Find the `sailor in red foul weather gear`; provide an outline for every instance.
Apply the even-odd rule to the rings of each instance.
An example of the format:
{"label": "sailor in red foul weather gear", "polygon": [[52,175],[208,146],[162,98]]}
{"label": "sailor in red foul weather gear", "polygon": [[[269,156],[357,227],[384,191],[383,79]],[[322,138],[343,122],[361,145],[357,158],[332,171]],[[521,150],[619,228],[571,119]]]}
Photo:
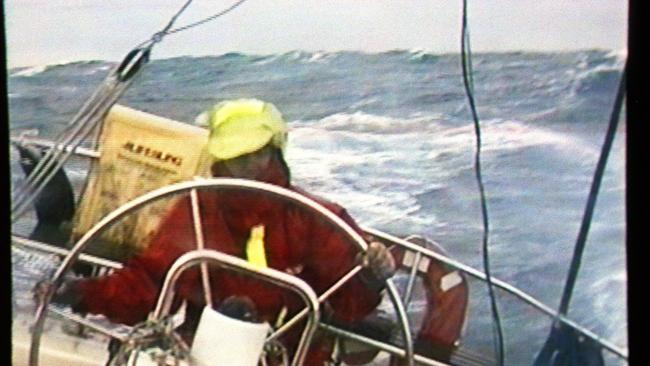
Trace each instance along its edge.
{"label": "sailor in red foul weather gear", "polygon": [[[256,192],[232,191],[225,192],[199,191],[199,203],[205,247],[249,260],[251,255],[247,250],[252,240],[263,241],[263,265],[292,274],[304,280],[320,295],[359,262],[367,267],[332,295],[325,306],[325,315],[338,322],[355,322],[361,320],[379,304],[384,281],[394,273],[395,267],[391,254],[381,243],[371,242],[365,257],[359,258],[355,244],[322,218],[291,202]],[[164,278],[172,263],[181,255],[197,248],[189,197],[185,196],[176,201],[160,224],[147,249],[126,263],[124,267],[110,275],[92,279],[76,280],[63,284],[53,300],[68,303],[77,312],[105,315],[113,321],[130,325],[143,321],[154,307]],[[273,184],[298,192],[322,204],[362,235],[362,231],[342,207],[302,191],[290,183],[290,174],[282,154],[286,138],[286,127],[274,105],[255,100],[238,100],[218,104],[205,115],[211,131],[208,149],[215,159],[212,169],[213,176],[245,178]],[[287,312],[286,320],[303,307],[297,296],[261,281],[211,266],[209,273],[213,303],[216,308],[227,299],[239,297],[250,299],[258,319],[275,325],[281,312]],[[177,284],[177,297],[187,302],[187,324],[196,323],[198,311],[206,305],[199,270],[193,269],[183,274]],[[329,359],[333,340],[317,333],[304,365],[321,365]],[[288,332],[283,341],[290,351],[295,348],[300,332]]]}

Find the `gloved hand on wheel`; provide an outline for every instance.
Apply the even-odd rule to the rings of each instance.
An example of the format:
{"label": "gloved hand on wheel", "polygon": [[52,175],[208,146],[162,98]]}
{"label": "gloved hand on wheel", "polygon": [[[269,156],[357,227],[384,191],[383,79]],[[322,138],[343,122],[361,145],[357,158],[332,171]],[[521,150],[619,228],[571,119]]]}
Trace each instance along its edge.
{"label": "gloved hand on wheel", "polygon": [[[70,280],[65,280],[53,295],[51,301],[53,303],[70,306],[74,308],[81,300],[81,296],[75,287],[75,283],[79,280],[69,279]],[[34,300],[38,303],[41,299],[49,290],[52,284],[49,280],[40,280],[34,287],[32,291]]]}
{"label": "gloved hand on wheel", "polygon": [[357,256],[357,263],[361,265],[365,269],[360,272],[361,279],[367,284],[374,288],[383,288],[385,281],[393,276],[396,270],[395,261],[391,253],[382,243],[375,241],[369,243],[367,251]]}

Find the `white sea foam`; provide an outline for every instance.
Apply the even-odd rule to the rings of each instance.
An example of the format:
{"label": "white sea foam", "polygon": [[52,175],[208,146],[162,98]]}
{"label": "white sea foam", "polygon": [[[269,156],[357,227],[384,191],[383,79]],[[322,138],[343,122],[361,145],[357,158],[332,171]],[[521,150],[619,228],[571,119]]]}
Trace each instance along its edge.
{"label": "white sea foam", "polygon": [[[400,223],[405,228],[415,228],[434,223],[436,219],[430,212],[423,216],[419,215],[420,207],[416,196],[434,185],[441,185],[441,179],[435,179],[436,174],[446,178],[448,171],[442,167],[427,167],[425,174],[421,168],[427,158],[423,145],[433,131],[442,129],[431,121],[431,117],[421,116],[411,119],[398,119],[358,112],[350,114],[342,113],[329,116],[317,121],[293,121],[287,156],[296,183],[344,205],[360,221],[367,225],[380,227]],[[421,131],[428,127],[429,131]]]}
{"label": "white sea foam", "polygon": [[[599,147],[591,145],[574,135],[558,132],[541,126],[528,124],[520,121],[495,119],[481,121],[481,133],[482,151],[489,152],[512,150],[518,150],[524,148],[538,146],[547,146],[571,152],[580,156],[590,158],[597,155]],[[444,130],[436,141],[447,149],[431,151],[429,157],[434,157],[442,152],[457,152],[475,144],[474,126],[468,125]]]}
{"label": "white sea foam", "polygon": [[[366,133],[386,135],[389,134],[421,133],[427,130],[435,130],[439,128],[438,121],[442,119],[442,114],[436,114],[408,116],[404,118],[397,118],[366,113],[361,111],[350,113],[338,113],[325,117],[318,121],[319,127],[328,130],[333,131],[337,130],[358,133]],[[307,123],[313,123],[312,120]]]}
{"label": "white sea foam", "polygon": [[42,66],[37,66],[25,68],[22,68],[15,72],[10,74],[10,77],[28,77],[36,75],[41,73],[45,71],[49,66],[47,65],[40,65]]}
{"label": "white sea foam", "polygon": [[622,287],[619,285],[624,285],[627,281],[627,274],[625,270],[623,270],[616,273],[613,273],[608,276],[599,279],[595,281],[591,286],[592,291],[596,292],[601,291],[606,291],[606,288],[611,286],[618,287]]}
{"label": "white sea foam", "polygon": [[[333,114],[316,121],[295,121],[291,123],[292,127],[287,155],[296,183],[342,204],[365,224],[373,226],[384,227],[403,221],[403,228],[442,227],[447,223],[438,221],[430,210],[421,210],[418,196],[434,187],[444,188],[463,172],[472,168],[475,142],[474,127],[470,124],[461,126],[445,122],[440,115],[420,115],[410,118],[396,118],[357,112]],[[482,121],[482,135],[484,160],[494,159],[500,156],[494,152],[516,151],[530,147],[547,147],[558,150],[560,156],[571,156],[580,161],[597,157],[598,149],[573,136],[547,128],[518,121],[495,119]]]}
{"label": "white sea foam", "polygon": [[110,70],[112,66],[110,65],[100,64],[95,67],[91,68],[84,72],[84,75],[92,75],[98,73],[106,72]]}
{"label": "white sea foam", "polygon": [[615,331],[613,338],[618,343],[627,343],[625,332],[611,324],[627,324],[627,317],[625,311],[619,311],[625,307],[624,299],[626,298],[626,291],[627,275],[625,270],[621,270],[608,276],[598,279],[590,286],[589,293],[589,297],[593,299],[591,303],[594,309],[594,314],[593,318],[587,320],[588,324],[593,322],[592,326],[602,327],[603,323],[599,316],[606,316],[608,320],[607,323],[611,330],[607,332]]}
{"label": "white sea foam", "polygon": [[[470,124],[460,126],[443,123],[440,115],[429,116],[425,115],[402,119],[357,112],[333,114],[318,121],[301,122],[297,121],[292,124],[292,140],[301,141],[301,148],[316,148],[338,156],[334,162],[339,166],[349,164],[357,164],[370,157],[376,160],[377,156],[369,156],[370,153],[384,152],[384,160],[404,158],[423,162],[432,159],[444,159],[462,156],[473,152],[475,143],[474,127]],[[572,135],[518,121],[495,119],[481,121],[482,141],[482,150],[488,152],[514,150],[537,146],[547,146],[578,154],[582,157],[594,157],[598,152],[598,148]],[[319,157],[312,160],[323,159]]]}
{"label": "white sea foam", "polygon": [[283,54],[282,56],[287,59],[292,61],[296,61],[302,59],[306,58],[305,57],[308,53],[304,51],[294,50]]}
{"label": "white sea foam", "polygon": [[[342,204],[356,217],[366,224],[375,225],[398,219],[406,219],[408,215],[420,208],[412,194],[419,192],[417,178],[402,179],[398,176],[391,178],[391,172],[386,161],[394,158],[391,152],[376,153],[370,141],[353,140],[341,145],[337,139],[343,132],[307,127],[292,130],[292,139],[287,150],[287,159],[292,168],[293,175],[297,184],[304,186],[310,190]],[[355,168],[365,167],[362,172]]]}
{"label": "white sea foam", "polygon": [[354,103],[349,106],[349,109],[356,110],[361,109],[364,107],[381,102],[381,99],[378,97],[367,97],[369,98],[364,98]]}
{"label": "white sea foam", "polygon": [[[78,60],[74,61],[66,60],[62,60],[57,62],[45,65],[39,65],[27,67],[21,67],[13,69],[11,70],[16,70],[8,76],[13,77],[31,77],[39,74],[44,72],[53,67],[59,66],[63,66],[73,64],[77,64],[92,63],[96,61],[90,60]],[[87,75],[92,74],[103,71],[109,70],[113,66],[109,65],[102,64],[97,67],[93,68],[86,72]]]}
{"label": "white sea foam", "polygon": [[602,73],[615,72],[621,72],[623,65],[617,61],[613,63],[601,64],[589,69],[583,71],[577,74],[576,77],[577,81],[581,81],[585,79],[589,78]]}
{"label": "white sea foam", "polygon": [[324,62],[331,54],[321,51],[320,52],[316,52],[310,55],[308,59],[305,60],[306,63],[311,63]]}
{"label": "white sea foam", "polygon": [[421,48],[412,48],[407,51],[411,56],[412,58],[416,58],[420,57],[426,53],[425,49]]}
{"label": "white sea foam", "polygon": [[619,65],[623,65],[628,57],[628,52],[627,48],[623,48],[625,49],[613,50],[609,51],[607,54],[608,57],[615,57],[617,62]]}
{"label": "white sea foam", "polygon": [[259,66],[275,62],[277,60],[283,56],[280,54],[275,54],[269,56],[263,57],[260,59],[254,62],[254,64]]}

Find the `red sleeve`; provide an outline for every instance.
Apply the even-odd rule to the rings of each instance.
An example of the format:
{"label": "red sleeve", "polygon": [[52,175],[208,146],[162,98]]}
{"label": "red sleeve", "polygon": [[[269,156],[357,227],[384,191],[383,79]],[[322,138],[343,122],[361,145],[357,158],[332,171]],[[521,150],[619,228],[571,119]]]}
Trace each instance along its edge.
{"label": "red sleeve", "polygon": [[[324,240],[317,240],[310,250],[310,259],[307,264],[318,280],[318,293],[322,292],[347,273],[354,267],[356,255],[360,252],[356,244],[346,237],[341,230],[335,229],[328,224],[324,224],[318,235]],[[360,320],[374,310],[381,300],[380,290],[370,288],[356,275],[330,297],[329,302],[333,309],[336,318],[346,322],[354,322]],[[363,232],[345,210],[339,206],[329,208],[363,237]]]}
{"label": "red sleeve", "polygon": [[125,324],[132,325],[144,320],[155,305],[165,275],[170,266],[178,257],[191,248],[195,240],[191,221],[189,200],[183,199],[173,206],[162,222],[146,250],[125,264],[123,268],[107,276],[80,281],[76,285],[76,290],[80,292],[82,300],[73,310],[84,313],[103,314],[112,321]]}

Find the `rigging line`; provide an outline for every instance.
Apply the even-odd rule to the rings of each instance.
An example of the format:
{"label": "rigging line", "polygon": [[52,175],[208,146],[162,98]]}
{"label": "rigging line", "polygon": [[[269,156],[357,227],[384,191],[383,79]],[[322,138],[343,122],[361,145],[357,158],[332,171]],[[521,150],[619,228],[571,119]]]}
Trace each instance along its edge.
{"label": "rigging line", "polygon": [[[152,38],[144,42],[136,47],[141,47],[148,43],[158,42],[157,41],[164,36],[180,32],[203,24],[209,22],[226,14],[234,10],[248,0],[239,0],[229,7],[211,16],[205,18],[196,22],[170,30],[172,24],[171,23],[161,31],[156,33]],[[193,0],[188,0],[188,1],[179,12],[175,17],[176,18],[182,13]]]}
{"label": "rigging line", "polygon": [[[127,56],[120,66],[110,74],[108,78],[89,100],[59,137],[65,142],[61,147],[49,151],[35,168],[33,174],[29,176],[25,184],[18,191],[17,195],[12,204],[12,221],[23,215],[29,203],[36,197],[51,178],[60,168],[70,155],[61,152],[75,139],[99,108],[103,117],[106,111],[102,110],[99,105],[108,109],[114,104],[128,86],[128,82],[122,90],[116,91],[121,84],[129,80],[140,70],[142,63],[148,61],[150,51],[154,45],[162,40],[165,35],[177,32],[206,23],[228,13],[236,8],[247,0],[240,0],[228,8],[216,14],[201,21],[169,31],[178,18],[189,6],[193,0],[187,0],[162,30],[156,33],[147,41],[135,47]],[[92,131],[93,125],[90,130],[83,132],[81,138],[88,136]],[[117,74],[117,81],[113,80],[113,85],[109,85],[109,79]],[[90,105],[94,106],[90,115],[85,111]],[[97,96],[102,94],[100,102],[92,103]],[[60,161],[55,161],[63,154],[64,158]],[[75,147],[83,141],[77,141]],[[108,105],[104,102],[108,98]],[[50,171],[53,164],[55,168]],[[38,186],[34,191],[33,186]],[[145,49],[141,48],[146,45]]]}
{"label": "rigging line", "polygon": [[567,313],[578,272],[581,264],[582,255],[586,242],[596,202],[599,189],[603,178],[608,156],[612,146],[618,124],[623,102],[625,95],[625,89],[627,69],[627,61],[621,76],[614,105],[610,117],[609,124],[601,152],[594,175],[581,225],[575,247],[570,269],[564,289],[559,310],[560,315]]}
{"label": "rigging line", "polygon": [[[131,84],[133,78],[149,58],[149,50],[135,49],[128,53],[120,65],[114,68],[77,114],[67,129],[69,134],[62,134],[55,143],[55,150],[49,150],[45,158],[40,161],[22,188],[23,192],[18,189],[17,197],[12,203],[12,221],[18,218],[25,213],[29,203],[39,195],[41,191],[72,154],[73,150],[81,144],[93,131],[108,112],[110,108]],[[72,149],[65,149],[71,145]],[[61,155],[63,158],[57,161]]]}
{"label": "rigging line", "polygon": [[[45,185],[59,168],[51,170],[53,165],[61,166],[70,155],[66,156],[62,162],[57,160],[63,154],[65,149],[71,145],[79,146],[83,141],[75,141],[81,133],[83,139],[90,134],[98,121],[93,121],[103,106],[111,98],[117,99],[129,85],[134,75],[148,59],[148,50],[135,49],[130,52],[121,63],[112,69],[109,74],[100,85],[87,100],[63,131],[58,134],[53,145],[54,149],[49,149],[45,155],[38,163],[23,185],[16,190],[12,202],[12,213],[16,212],[18,206],[23,204],[25,200],[31,201],[38,193],[33,193],[34,186]],[[87,125],[92,122],[90,131],[85,130]],[[43,176],[49,174],[48,179]],[[110,108],[112,103],[105,108]]]}
{"label": "rigging line", "polygon": [[164,29],[160,32],[158,33],[162,33],[167,34],[168,31],[173,25],[180,16],[189,6],[192,2],[194,0],[188,0],[177,12],[170,20]]}
{"label": "rigging line", "polygon": [[[112,91],[117,88],[114,84],[109,87],[102,86],[103,89],[110,89],[101,91],[101,96],[87,105],[78,121],[73,121],[67,134],[58,139],[52,149],[50,149],[37,165],[27,179],[24,185],[19,188],[12,203],[12,213],[18,211],[20,206],[24,205],[39,193],[40,186],[44,186],[55,173],[65,160],[57,160],[63,155],[65,155],[65,147],[72,145],[79,145],[81,141],[75,142],[75,139],[83,138],[88,134],[87,127],[89,121],[97,110],[111,95]],[[95,126],[90,125],[91,129]]]}
{"label": "rigging line", "polygon": [[[235,9],[246,0],[241,0],[217,14],[195,23],[170,31],[170,29],[183,12],[189,7],[193,0],[188,0],[183,5],[174,15],[163,29],[155,34],[147,41],[135,47],[136,50],[148,43],[146,49],[151,49],[155,43],[160,42],[165,35],[178,32],[182,30],[191,28],[215,19]],[[59,150],[56,151],[50,150],[42,160],[40,166],[35,167],[35,171],[40,171],[44,165],[51,167],[50,161],[58,158]],[[71,124],[63,132],[60,137],[63,140],[71,140],[75,137],[69,137],[64,134],[74,129],[75,124],[74,121],[77,117],[85,115],[82,112],[87,108],[82,108]],[[23,190],[26,194],[29,186],[35,184],[33,177],[42,178],[43,173],[37,173],[28,178],[27,183]],[[93,100],[96,95],[100,94],[101,87],[90,100]],[[71,142],[67,141],[63,148]],[[72,131],[72,135],[75,136],[77,134]],[[80,131],[77,128],[77,133]],[[112,73],[109,77],[114,75]]]}
{"label": "rigging line", "polygon": [[[59,133],[55,139],[55,146],[61,144],[64,148],[67,144],[66,140],[68,140],[77,133],[80,128],[80,124],[87,118],[87,112],[96,101],[96,100],[104,98],[103,94],[105,94],[112,77],[113,77],[113,72],[106,78],[101,85],[93,94],[66,127]],[[43,167],[48,165],[51,159],[56,159],[61,152],[58,148],[53,149],[49,149],[45,155],[37,164],[34,169],[33,173],[28,176],[24,185],[16,189],[17,195],[40,179],[39,174],[40,170],[47,169]]]}
{"label": "rigging line", "polygon": [[[156,33],[147,41],[135,47],[136,50],[148,43],[147,49],[151,49],[155,43],[160,42],[165,35],[182,30],[180,29],[169,31],[169,30],[180,16],[189,6],[193,0],[188,0],[176,13],[162,30]],[[57,159],[60,154],[58,148],[52,157],[52,150],[49,150],[45,157],[41,160],[41,164],[34,169],[38,174],[31,175],[26,182],[30,183],[25,185],[23,191],[27,193],[27,188],[31,185],[35,184],[33,177],[42,178],[43,173],[39,172],[45,164],[49,168],[42,169],[46,171],[51,167],[51,160]],[[81,121],[75,122],[74,121],[86,113],[81,113],[87,108],[82,108],[73,121],[60,136],[61,140],[66,141],[64,147],[71,142],[74,137],[67,136],[64,134],[74,129],[77,123],[82,124]],[[240,0],[239,2],[214,16],[210,17],[205,20],[186,27],[195,26],[204,23],[209,20],[212,20],[233,10],[246,0]],[[89,101],[93,101],[94,97],[100,94],[101,87]],[[76,136],[80,128],[70,134]],[[19,201],[22,201],[20,195],[18,195]],[[114,76],[112,72],[110,76]],[[115,88],[115,84],[111,87]]]}
{"label": "rigging line", "polygon": [[[74,143],[76,148],[83,141],[73,142],[81,132],[81,139],[86,138],[92,131],[98,121],[94,121],[89,131],[83,131],[87,124],[99,114],[103,118],[107,111],[117,100],[130,85],[130,81],[140,70],[143,64],[147,63],[153,45],[161,41],[164,34],[158,32],[152,37],[148,46],[144,49],[139,46],[130,51],[118,66],[113,68],[109,74],[75,116],[67,127],[57,136],[56,149],[50,149],[39,162],[22,187],[18,189],[12,204],[12,220],[22,215],[26,207],[20,208],[21,205],[27,206],[37,195],[71,154],[66,155],[61,161],[57,161],[66,147]],[[192,0],[189,0],[172,18],[163,30],[163,32],[169,29],[184,10],[188,7]],[[53,164],[57,167],[50,170]],[[109,104],[104,103],[108,98]],[[39,187],[34,190],[33,185]]]}
{"label": "rigging line", "polygon": [[176,13],[172,16],[167,24],[162,30],[155,33],[146,41],[136,46],[135,49],[139,49],[145,45],[147,45],[147,49],[152,48],[154,44],[158,43],[162,40],[164,36],[168,34],[169,30],[180,16],[189,6],[193,0],[187,0]]}
{"label": "rigging line", "polygon": [[234,10],[248,0],[240,0],[235,3],[229,7],[211,16],[204,19],[191,24],[168,31],[166,34],[172,34],[176,33],[198,26],[213,20],[226,14]]}
{"label": "rigging line", "polygon": [[502,327],[495,295],[490,268],[488,244],[489,234],[489,221],[487,205],[481,170],[481,134],[479,117],[476,108],[474,97],[473,82],[471,60],[471,50],[469,46],[469,34],[467,16],[467,0],[463,0],[462,15],[461,57],[463,80],[468,101],[472,114],[476,139],[475,164],[475,173],[479,189],[483,222],[483,237],[482,246],[484,270],[490,299],[491,308],[496,334],[495,344],[496,352],[496,360],[498,365],[504,365],[504,348]]}
{"label": "rigging line", "polygon": [[[22,187],[22,191],[19,189],[13,207],[17,207],[24,198],[25,189],[31,191],[36,186],[46,183],[49,179],[43,177],[49,174],[54,174],[57,169],[52,169],[52,167],[57,165],[59,157],[64,154],[65,148],[71,145],[78,145],[83,141],[74,141],[77,139],[83,139],[88,133],[88,128],[89,122],[93,122],[95,116],[104,104],[112,97],[116,94],[122,93],[125,88],[123,84],[116,82],[115,72],[113,71],[75,117],[67,129],[67,133],[58,137],[54,145],[39,162]],[[95,127],[90,123],[90,129]]]}
{"label": "rigging line", "polygon": [[60,148],[63,153],[58,155],[62,158],[59,160],[52,159],[47,169],[39,172],[39,178],[40,182],[34,183],[33,191],[31,191],[29,196],[23,196],[12,208],[12,222],[24,214],[32,201],[39,195],[46,185],[72,154],[72,153],[94,129],[107,113],[109,109],[122,94],[129,84],[125,84],[113,94],[109,95],[108,101],[104,101],[98,105],[93,111],[94,116],[85,125],[81,125],[82,130],[77,131],[80,133],[78,141],[70,141],[66,146],[72,146],[72,148],[67,150],[63,148]]}
{"label": "rigging line", "polygon": [[[30,196],[22,197],[28,194],[33,185],[41,186],[40,180],[47,182],[63,164],[55,164],[56,168],[51,170],[52,162],[59,158],[61,151],[75,139],[88,121],[96,112],[98,107],[108,98],[113,97],[114,90],[118,88],[120,84],[133,76],[133,66],[131,62],[134,58],[136,64],[144,59],[148,60],[148,53],[155,43],[159,43],[179,17],[189,6],[193,0],[188,0],[174,15],[162,30],[156,33],[146,42],[139,45],[127,55],[120,65],[112,70],[107,78],[80,110],[70,123],[57,138],[57,142],[63,141],[61,149],[50,150],[37,165],[34,170],[34,174],[30,175],[22,189],[18,191],[12,211],[19,212],[19,206],[31,201]],[[145,50],[139,55],[141,59],[135,59],[138,49],[149,42]],[[110,99],[109,109],[118,98]],[[93,130],[81,134],[83,139]],[[119,97],[126,87],[117,92]],[[85,110],[93,107],[90,114]],[[39,191],[43,188],[38,188],[34,191]],[[30,195],[35,197],[38,193]],[[94,101],[100,99],[99,103]],[[42,179],[45,173],[46,178]]]}

